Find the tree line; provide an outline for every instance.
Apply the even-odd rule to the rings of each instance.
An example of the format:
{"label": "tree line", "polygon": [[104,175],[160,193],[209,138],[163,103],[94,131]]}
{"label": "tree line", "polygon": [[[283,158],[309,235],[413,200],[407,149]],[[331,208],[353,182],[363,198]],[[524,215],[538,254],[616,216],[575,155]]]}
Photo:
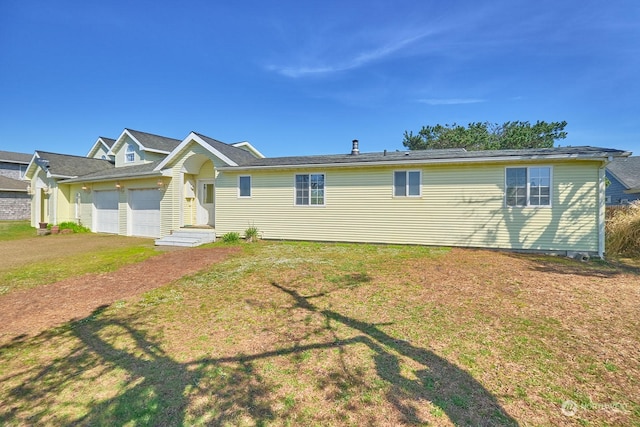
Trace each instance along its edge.
{"label": "tree line", "polygon": [[442,125],[440,124],[423,126],[416,135],[411,131],[404,131],[403,145],[410,150],[440,149],[453,148],[463,148],[470,151],[539,148],[550,148],[554,146],[555,141],[566,138],[567,134],[563,129],[568,125],[566,121],[548,123],[544,121],[538,121],[533,125],[526,121],[508,121],[502,124],[486,122],[474,122],[464,126],[455,123]]}

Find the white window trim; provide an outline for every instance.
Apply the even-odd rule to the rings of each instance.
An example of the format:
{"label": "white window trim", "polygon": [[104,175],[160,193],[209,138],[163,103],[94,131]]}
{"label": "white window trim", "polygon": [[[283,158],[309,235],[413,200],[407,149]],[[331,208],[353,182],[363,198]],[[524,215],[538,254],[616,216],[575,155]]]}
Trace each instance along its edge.
{"label": "white window trim", "polygon": [[[509,166],[505,167],[504,174],[503,206],[507,208],[518,209],[548,209],[552,208],[553,204],[554,191],[553,190],[553,167],[550,165],[537,165],[533,165]],[[507,205],[507,169],[519,169],[522,168],[527,168],[527,174],[526,191],[527,193],[525,206],[511,206]],[[549,189],[549,205],[530,205],[530,178],[529,169],[533,168],[549,168],[549,178],[550,182]]]}
{"label": "white window trim", "polygon": [[[248,199],[252,197],[253,193],[253,183],[252,176],[250,175],[239,175],[238,178],[238,184],[237,189],[238,187],[237,197],[239,198]],[[249,195],[247,196],[242,196],[241,193],[241,186],[240,184],[241,178],[249,178]]]}
{"label": "white window trim", "polygon": [[[399,169],[393,171],[393,175],[392,179],[393,181],[392,190],[391,188],[393,198],[401,199],[414,198],[421,198],[423,193],[422,194],[423,181],[422,170],[408,169]],[[395,177],[397,172],[405,172],[406,178],[406,196],[397,196],[395,193],[396,184],[395,186]],[[409,172],[419,172],[419,195],[409,195]]]}
{"label": "white window trim", "polygon": [[[293,204],[295,207],[308,208],[322,207],[326,206],[327,200],[327,174],[324,172],[305,172],[303,173],[294,173],[293,178]],[[309,177],[312,175],[323,175],[324,179],[323,198],[323,204],[311,204],[311,189],[309,188],[309,204],[297,204],[297,199],[296,176],[299,175],[308,175]]]}
{"label": "white window trim", "polygon": [[[125,163],[131,163],[135,162],[135,154],[136,152],[134,146],[130,143],[129,142],[125,151],[124,160]],[[129,160],[129,154],[133,155],[133,159]]]}

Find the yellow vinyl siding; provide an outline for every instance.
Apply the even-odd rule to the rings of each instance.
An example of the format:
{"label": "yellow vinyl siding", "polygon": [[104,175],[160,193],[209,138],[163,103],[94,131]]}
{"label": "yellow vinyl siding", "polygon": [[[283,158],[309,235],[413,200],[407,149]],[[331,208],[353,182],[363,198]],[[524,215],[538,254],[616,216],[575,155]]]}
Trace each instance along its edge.
{"label": "yellow vinyl siding", "polygon": [[[372,242],[523,249],[597,251],[598,236],[597,217],[598,162],[547,162],[543,164],[552,168],[552,208],[509,208],[504,205],[505,163],[464,165],[352,168],[306,169],[283,171],[252,171],[252,198],[237,198],[238,175],[247,173],[225,170],[216,180],[216,229],[218,234],[234,231],[242,232],[252,224],[261,230],[265,238],[312,240]],[[325,173],[325,206],[294,206],[294,177],[295,173]],[[422,170],[422,197],[393,197],[393,173],[397,170]],[[531,166],[526,163],[507,166]]]}

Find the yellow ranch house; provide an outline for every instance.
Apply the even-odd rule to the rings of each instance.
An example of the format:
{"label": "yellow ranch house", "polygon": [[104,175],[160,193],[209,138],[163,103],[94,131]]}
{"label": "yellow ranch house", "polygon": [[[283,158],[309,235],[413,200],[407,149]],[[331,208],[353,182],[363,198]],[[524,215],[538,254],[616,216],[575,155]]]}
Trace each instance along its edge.
{"label": "yellow ranch house", "polygon": [[156,238],[156,244],[192,246],[211,241],[228,232],[239,232],[255,226],[264,239],[335,241],[473,247],[604,256],[605,186],[605,165],[617,158],[630,156],[628,151],[584,146],[518,150],[468,151],[461,149],[361,153],[357,139],[345,145],[345,154],[266,158],[248,142],[224,143],[193,131],[182,141],[126,128],[117,139],[99,137],[85,157],[35,151],[25,173],[31,200],[31,222],[35,228],[45,223],[78,222],[95,232]]}

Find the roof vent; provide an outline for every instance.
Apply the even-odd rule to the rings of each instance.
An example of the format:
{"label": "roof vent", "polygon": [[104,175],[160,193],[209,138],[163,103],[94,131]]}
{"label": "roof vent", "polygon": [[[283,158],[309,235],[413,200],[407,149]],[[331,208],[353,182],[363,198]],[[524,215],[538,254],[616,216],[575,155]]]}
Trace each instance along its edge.
{"label": "roof vent", "polygon": [[356,139],[355,138],[352,142],[352,148],[351,155],[358,155],[359,153],[359,141]]}

